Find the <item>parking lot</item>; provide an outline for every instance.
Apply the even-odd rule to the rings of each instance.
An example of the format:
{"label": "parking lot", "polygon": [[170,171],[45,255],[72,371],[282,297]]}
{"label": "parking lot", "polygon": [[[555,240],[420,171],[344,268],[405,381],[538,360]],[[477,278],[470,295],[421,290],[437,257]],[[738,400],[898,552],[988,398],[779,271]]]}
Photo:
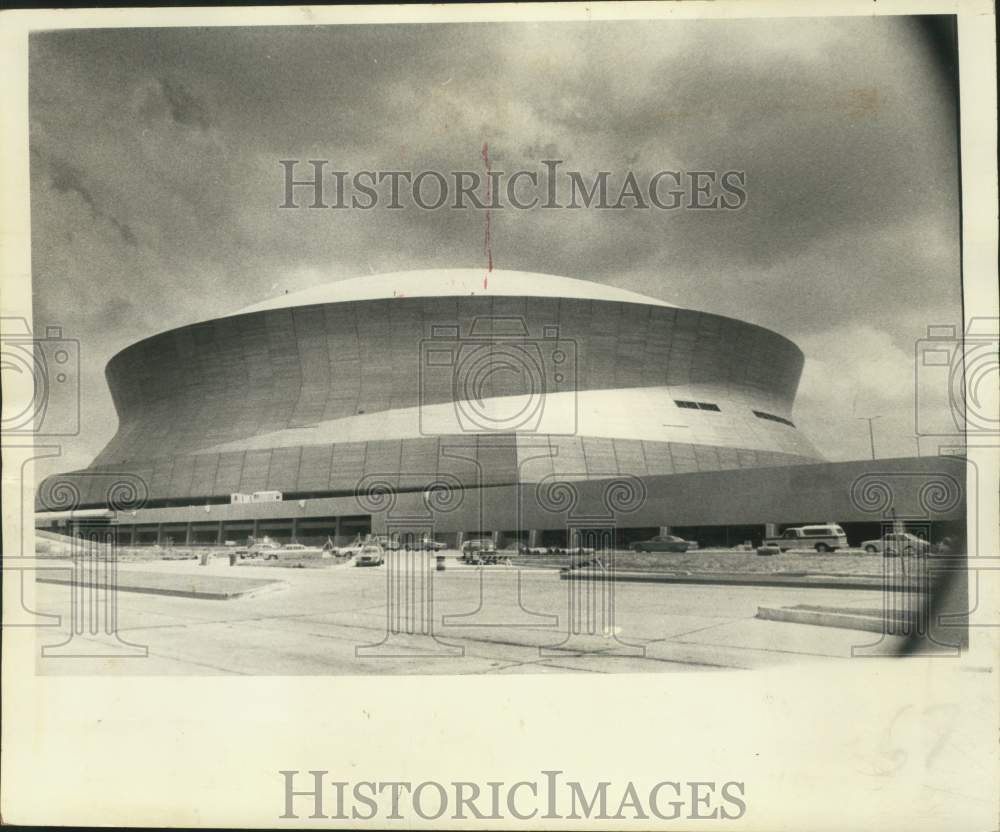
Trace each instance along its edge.
{"label": "parking lot", "polygon": [[[755,552],[736,549],[708,548],[679,553],[637,552],[623,550],[614,552],[615,565],[618,569],[665,572],[731,572],[750,573],[803,572],[811,574],[880,575],[884,568],[882,555],[866,553],[859,548],[822,554],[807,550],[795,550],[772,556],[759,556]],[[565,555],[543,556],[520,557],[517,562],[525,564],[537,563],[553,566],[569,566],[573,558]]]}
{"label": "parking lot", "polygon": [[[89,658],[38,658],[40,673],[332,675],[581,672],[658,672],[765,667],[793,662],[850,658],[852,646],[879,643],[888,653],[899,648],[895,638],[864,632],[756,619],[757,606],[802,604],[880,607],[880,591],[783,587],[619,583],[586,585],[560,579],[558,570],[504,566],[480,567],[461,565],[451,556],[442,572],[421,561],[401,584],[398,570],[355,567],[346,563],[319,570],[247,565],[234,569],[221,557],[202,567],[192,560],[120,563],[119,572],[152,571],[174,576],[182,583],[190,576],[233,576],[280,581],[274,590],[224,601],[129,592],[117,592],[118,638],[149,649],[147,657],[135,657],[113,639],[76,635]],[[38,629],[41,644],[55,645],[68,639],[70,591],[67,585],[37,584],[36,609],[62,616],[61,626]],[[430,621],[433,635],[424,634]]]}

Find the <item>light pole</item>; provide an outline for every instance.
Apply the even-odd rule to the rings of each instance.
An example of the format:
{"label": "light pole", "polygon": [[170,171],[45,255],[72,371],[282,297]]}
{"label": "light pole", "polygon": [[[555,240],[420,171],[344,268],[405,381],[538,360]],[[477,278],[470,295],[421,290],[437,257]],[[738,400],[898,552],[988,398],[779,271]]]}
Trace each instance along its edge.
{"label": "light pole", "polygon": [[871,458],[875,460],[875,452],[873,428],[873,421],[882,417],[880,416],[869,416],[867,417],[854,417],[859,420],[863,420],[868,422],[871,451]]}

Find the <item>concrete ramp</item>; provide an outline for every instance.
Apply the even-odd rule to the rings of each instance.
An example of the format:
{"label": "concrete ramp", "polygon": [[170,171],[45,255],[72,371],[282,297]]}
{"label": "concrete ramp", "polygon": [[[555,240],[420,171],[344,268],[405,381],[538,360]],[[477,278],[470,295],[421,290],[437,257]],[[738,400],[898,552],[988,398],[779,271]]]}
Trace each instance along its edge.
{"label": "concrete ramp", "polygon": [[[213,600],[231,600],[250,597],[287,587],[286,581],[232,576],[185,574],[175,574],[162,572],[119,571],[117,575],[117,591]],[[38,573],[37,582],[70,585],[73,583],[71,569],[64,570],[47,570]],[[82,585],[103,588],[103,583],[84,580]]]}

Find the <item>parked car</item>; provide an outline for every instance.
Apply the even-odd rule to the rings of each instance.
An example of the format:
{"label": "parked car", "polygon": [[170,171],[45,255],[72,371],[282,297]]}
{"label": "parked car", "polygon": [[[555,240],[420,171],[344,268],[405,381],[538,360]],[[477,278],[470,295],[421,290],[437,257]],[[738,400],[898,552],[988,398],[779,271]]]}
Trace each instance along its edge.
{"label": "parked car", "polygon": [[515,551],[521,555],[562,555],[567,554],[590,555],[594,554],[596,550],[591,547],[584,547],[580,546],[576,547],[557,546],[530,546],[523,544],[516,544]]}
{"label": "parked car", "polygon": [[880,553],[887,557],[893,557],[903,555],[908,556],[926,554],[930,548],[930,543],[910,533],[890,533],[879,539],[875,539],[862,542],[861,547],[865,552],[871,554]]}
{"label": "parked car", "polygon": [[327,544],[323,547],[328,550],[331,555],[346,558],[351,558],[360,552],[369,536],[363,538],[361,534],[357,534],[352,541],[344,545],[334,545],[332,539],[328,539]]}
{"label": "parked car", "polygon": [[848,543],[846,535],[841,527],[835,524],[826,524],[822,525],[809,525],[787,529],[778,536],[764,539],[764,545],[775,545],[783,552],[795,549],[813,549],[821,553],[848,548]]}
{"label": "parked car", "polygon": [[343,557],[352,557],[360,551],[362,544],[358,543],[359,544],[349,544],[342,546],[334,546],[328,550],[332,556]]}
{"label": "parked car", "polygon": [[275,550],[273,550],[279,560],[284,559],[317,558],[328,557],[328,552],[321,547],[313,546],[308,546],[296,543],[290,543],[282,546]]}
{"label": "parked car", "polygon": [[488,562],[495,562],[498,556],[496,548],[491,538],[479,538],[467,540],[461,545],[461,551],[460,560],[466,563],[476,564]]}
{"label": "parked car", "polygon": [[355,566],[359,567],[374,566],[379,566],[383,564],[385,559],[384,549],[378,542],[365,542],[360,549],[354,558]]}
{"label": "parked car", "polygon": [[596,551],[593,547],[575,546],[577,547],[562,547],[557,549],[556,553],[582,556],[589,555],[594,555]]}
{"label": "parked car", "polygon": [[691,547],[691,543],[683,538],[672,535],[658,535],[648,540],[632,542],[629,547],[633,552],[667,552],[680,553],[688,551]]}
{"label": "parked car", "polygon": [[411,551],[439,551],[448,547],[446,543],[436,541],[429,536],[425,536],[419,540],[415,540],[411,535],[377,535],[376,538],[385,550],[396,551],[400,550]]}
{"label": "parked car", "polygon": [[282,548],[281,544],[268,540],[263,541],[257,541],[245,546],[237,547],[235,551],[238,557],[245,558],[254,558],[261,557],[266,560],[276,559],[279,557],[278,553]]}
{"label": "parked car", "polygon": [[496,548],[492,538],[477,538],[464,541],[461,548],[462,553],[465,554],[474,552],[495,551]]}

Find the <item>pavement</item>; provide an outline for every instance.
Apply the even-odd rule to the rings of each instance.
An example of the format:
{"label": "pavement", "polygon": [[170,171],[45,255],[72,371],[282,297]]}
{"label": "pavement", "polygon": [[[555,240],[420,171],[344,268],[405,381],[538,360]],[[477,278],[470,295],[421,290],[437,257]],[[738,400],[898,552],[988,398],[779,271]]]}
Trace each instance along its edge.
{"label": "pavement", "polygon": [[67,585],[36,583],[35,610],[61,616],[61,625],[37,629],[41,645],[51,648],[36,661],[42,674],[217,675],[485,674],[575,672],[666,672],[719,669],[753,669],[801,662],[849,659],[855,646],[876,645],[888,655],[900,650],[902,639],[868,632],[756,618],[759,607],[820,606],[881,609],[881,591],[869,589],[583,581],[564,581],[554,569],[459,565],[449,558],[445,572],[429,568],[422,555],[412,555],[409,573],[341,564],[323,570],[246,566],[234,569],[222,558],[200,567],[195,561],[119,563],[118,572],[124,582],[134,573],[154,573],[177,580],[241,577],[285,584],[272,592],[221,600],[126,592],[117,593],[113,633],[102,632],[106,621],[70,637],[71,588]]}
{"label": "pavement", "polygon": [[[897,581],[893,583],[879,576],[831,575],[813,575],[802,572],[786,573],[750,573],[694,572],[677,573],[648,571],[640,572],[615,570],[613,579],[618,581],[728,585],[779,586],[813,588],[850,588],[879,590],[886,585],[899,588],[918,586],[915,582],[907,583]],[[564,571],[561,576],[566,580],[603,580],[603,573],[599,570],[584,568]]]}
{"label": "pavement", "polygon": [[[210,573],[206,570],[201,572],[186,572],[140,571],[132,569],[120,569],[117,577],[116,586],[119,592],[132,592],[148,594],[177,596],[197,599],[228,600],[245,597],[261,592],[284,588],[281,580],[241,577]],[[38,573],[37,582],[44,583],[70,585],[75,581],[86,587],[103,587],[103,577],[99,571],[77,579],[70,570],[49,569]]]}

